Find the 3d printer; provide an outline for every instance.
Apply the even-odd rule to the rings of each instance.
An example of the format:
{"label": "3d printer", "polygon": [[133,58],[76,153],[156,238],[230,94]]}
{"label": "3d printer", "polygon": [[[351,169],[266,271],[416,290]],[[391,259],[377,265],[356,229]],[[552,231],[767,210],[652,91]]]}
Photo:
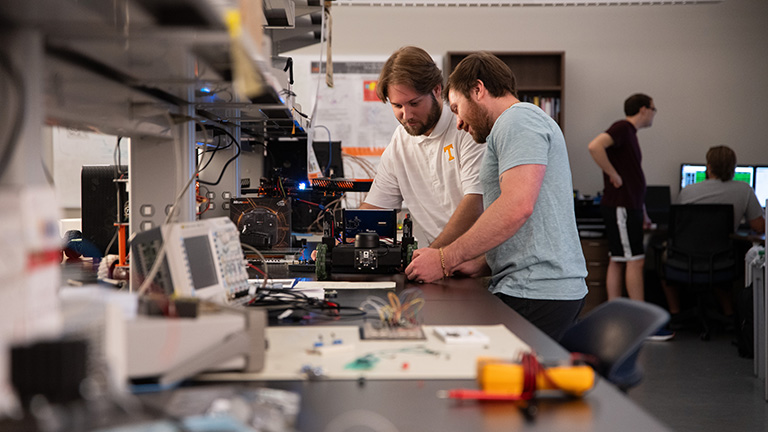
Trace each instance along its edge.
{"label": "3d printer", "polygon": [[322,242],[316,247],[315,268],[316,275],[319,280],[329,279],[332,272],[349,273],[395,273],[410,263],[413,252],[418,246],[413,236],[412,222],[409,215],[404,218],[402,236],[400,242],[397,241],[397,210],[356,210],[344,209],[340,211],[342,221],[336,221],[334,215],[329,212],[324,215]]}

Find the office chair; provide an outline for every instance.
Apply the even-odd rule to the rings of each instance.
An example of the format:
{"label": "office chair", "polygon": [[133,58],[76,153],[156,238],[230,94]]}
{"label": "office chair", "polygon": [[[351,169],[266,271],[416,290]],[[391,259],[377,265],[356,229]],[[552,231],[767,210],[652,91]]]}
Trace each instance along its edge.
{"label": "office chair", "polygon": [[707,301],[714,293],[714,288],[722,286],[727,287],[737,278],[736,259],[731,235],[733,231],[733,206],[729,204],[686,204],[671,206],[664,276],[667,281],[682,284],[691,292],[695,294],[698,316],[702,329],[701,340],[709,340],[710,330],[707,313]]}
{"label": "office chair", "polygon": [[561,339],[560,344],[573,353],[582,353],[597,373],[625,392],[636,385],[642,380],[643,372],[636,360],[644,341],[647,337],[656,333],[669,319],[669,312],[654,304],[623,298],[619,298],[603,303],[594,309],[581,320],[569,328]]}

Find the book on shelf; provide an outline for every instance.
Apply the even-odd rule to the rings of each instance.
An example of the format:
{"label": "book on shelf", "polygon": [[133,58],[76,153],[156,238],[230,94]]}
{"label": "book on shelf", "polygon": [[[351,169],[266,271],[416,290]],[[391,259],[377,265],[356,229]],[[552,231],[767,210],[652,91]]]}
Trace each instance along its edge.
{"label": "book on shelf", "polygon": [[548,97],[537,95],[523,95],[520,100],[524,102],[529,102],[534,104],[538,106],[551,117],[557,121],[559,117],[560,109],[560,98],[554,97]]}

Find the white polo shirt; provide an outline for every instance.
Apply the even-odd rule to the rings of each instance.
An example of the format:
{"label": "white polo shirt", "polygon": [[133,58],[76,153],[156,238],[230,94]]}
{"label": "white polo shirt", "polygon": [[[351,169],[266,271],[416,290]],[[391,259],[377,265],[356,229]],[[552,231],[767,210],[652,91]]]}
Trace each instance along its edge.
{"label": "white polo shirt", "polygon": [[456,128],[456,118],[445,104],[438,122],[430,136],[410,136],[401,124],[397,127],[390,143],[382,154],[371,189],[364,202],[378,207],[400,209],[404,202],[414,220],[424,231],[427,243],[419,246],[427,246],[440,234],[465,194],[483,194],[479,178],[479,171],[486,145],[475,143],[470,134]]}

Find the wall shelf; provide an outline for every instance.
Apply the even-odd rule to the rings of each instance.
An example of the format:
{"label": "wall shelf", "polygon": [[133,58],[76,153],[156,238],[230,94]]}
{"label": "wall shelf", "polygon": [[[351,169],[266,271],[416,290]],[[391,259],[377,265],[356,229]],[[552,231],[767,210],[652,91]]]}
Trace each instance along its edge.
{"label": "wall shelf", "polygon": [[[540,106],[557,121],[562,130],[564,125],[564,102],[565,87],[564,82],[565,52],[492,52],[508,65],[515,75],[519,100],[535,103]],[[462,59],[472,52],[448,52],[444,58],[444,71],[446,78]]]}

